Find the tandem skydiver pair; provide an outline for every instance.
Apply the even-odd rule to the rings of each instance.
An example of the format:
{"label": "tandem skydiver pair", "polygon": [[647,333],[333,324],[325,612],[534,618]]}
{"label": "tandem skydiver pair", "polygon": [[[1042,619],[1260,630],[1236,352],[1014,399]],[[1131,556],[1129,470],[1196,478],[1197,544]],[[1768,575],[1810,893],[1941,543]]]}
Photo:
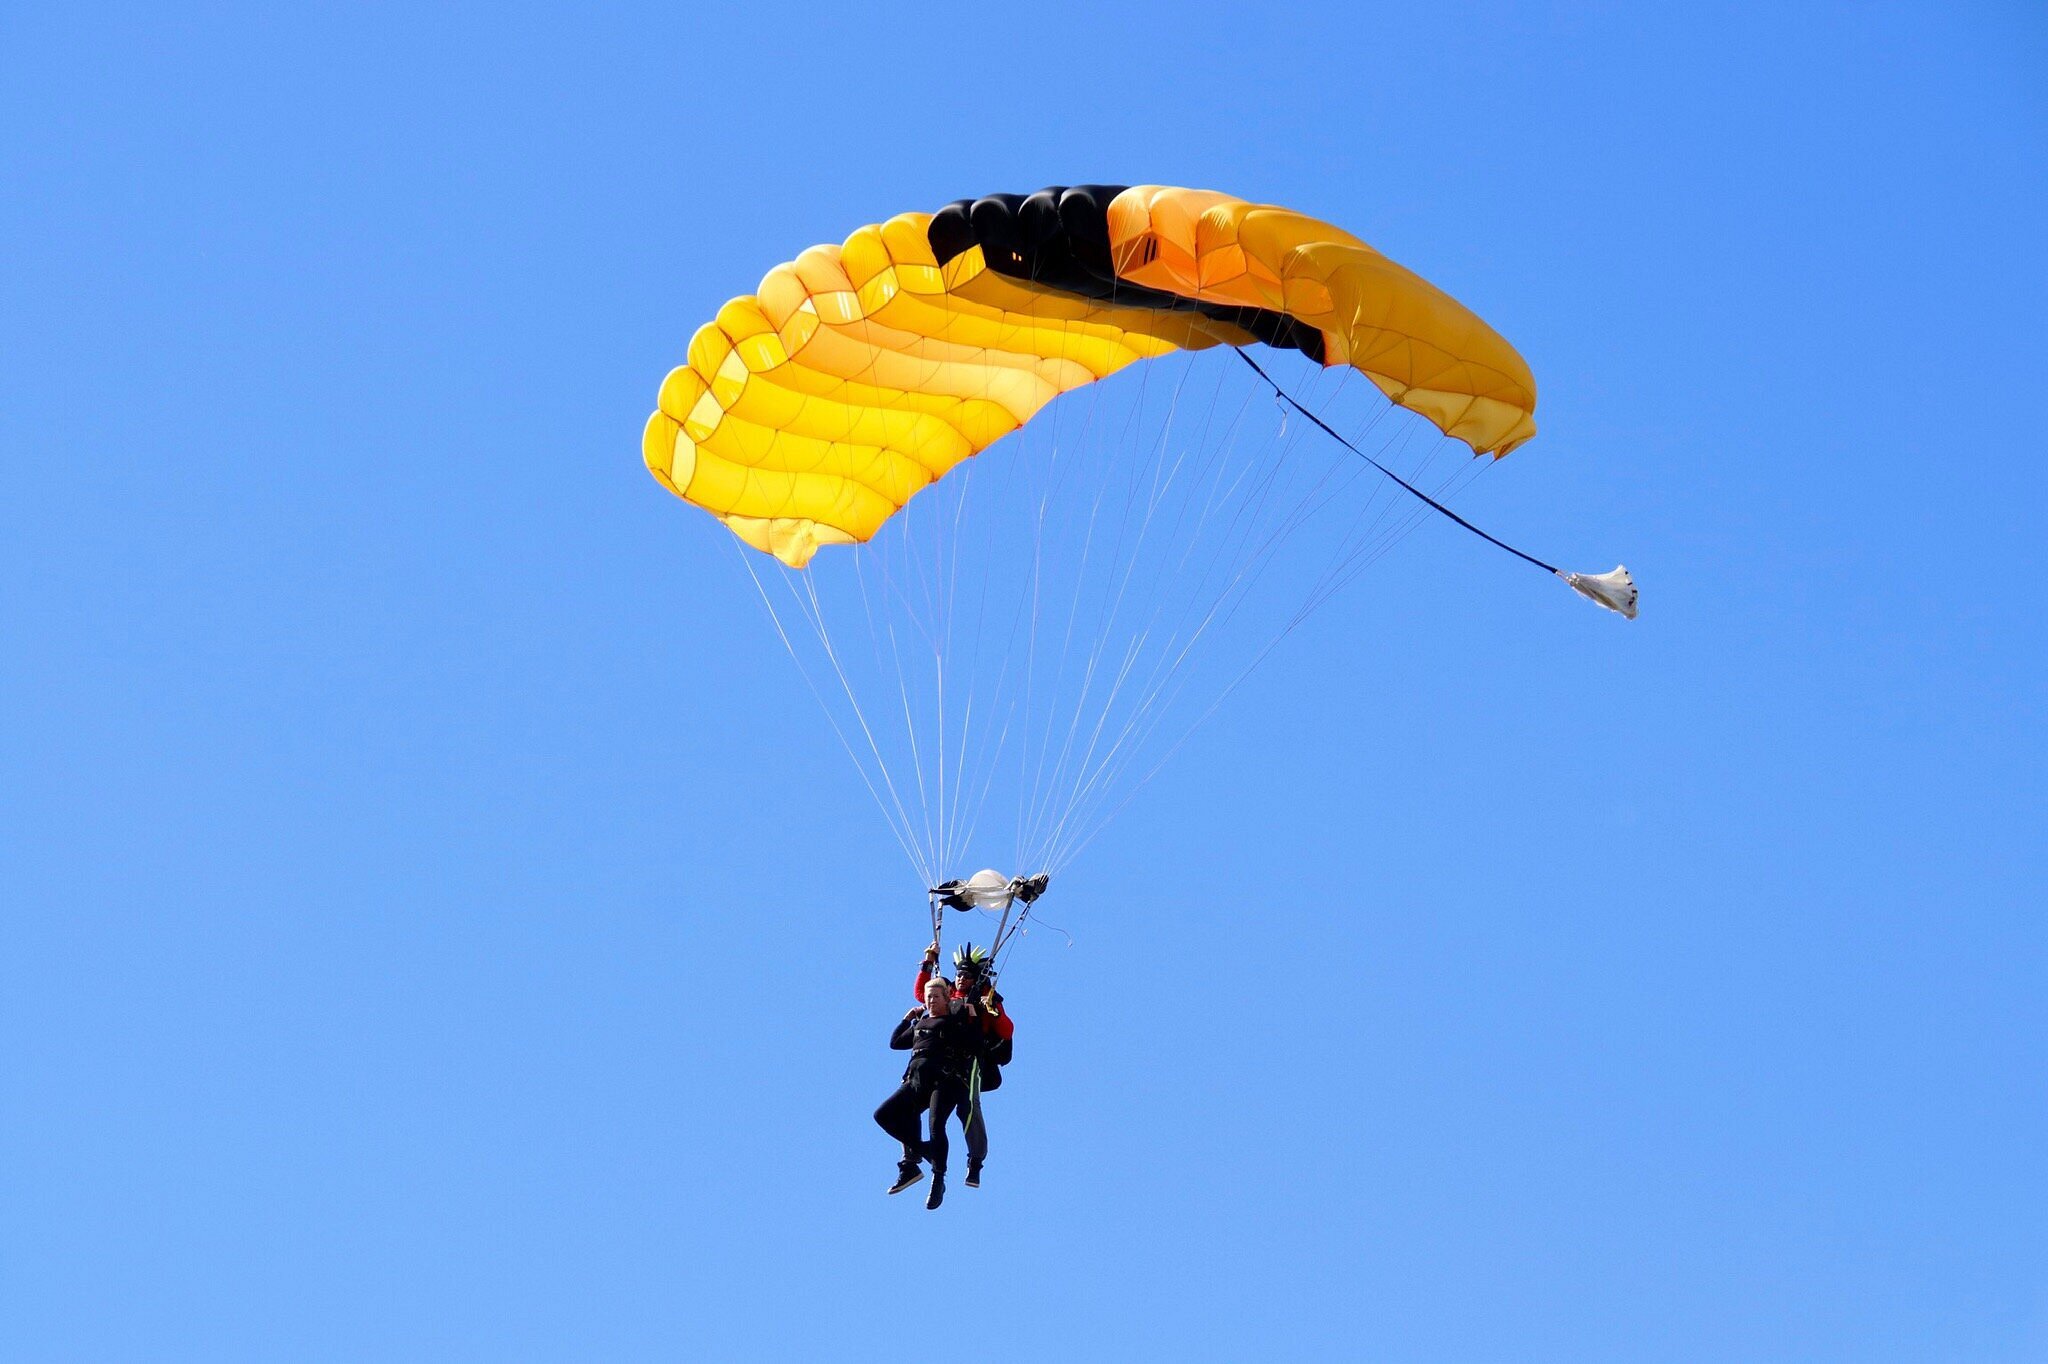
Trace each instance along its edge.
{"label": "tandem skydiver pair", "polygon": [[912,1053],[898,1089],[875,1110],[875,1121],[900,1144],[902,1156],[889,1194],[897,1194],[924,1179],[923,1161],[930,1163],[931,1181],[925,1207],[935,1210],[943,1202],[950,1145],[946,1123],[957,1114],[967,1141],[966,1187],[978,1188],[988,1145],[982,1094],[998,1087],[1012,1052],[1014,1023],[992,978],[990,951],[968,942],[953,953],[954,980],[938,974],[939,948],[926,948],[914,988],[921,1003],[905,1014],[892,1031],[890,1047]]}

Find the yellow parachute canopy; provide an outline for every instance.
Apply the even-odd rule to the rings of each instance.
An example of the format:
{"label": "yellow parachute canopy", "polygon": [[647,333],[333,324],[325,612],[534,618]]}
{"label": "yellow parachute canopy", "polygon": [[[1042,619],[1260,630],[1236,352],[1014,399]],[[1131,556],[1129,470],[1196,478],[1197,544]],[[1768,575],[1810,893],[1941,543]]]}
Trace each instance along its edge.
{"label": "yellow parachute canopy", "polygon": [[1077,186],[959,201],[936,214],[907,214],[858,230],[840,246],[816,246],[768,273],[756,293],[731,300],[692,338],[686,363],[668,375],[642,438],[646,466],[670,491],[717,516],[748,544],[802,568],[820,545],[865,542],[920,489],[1028,421],[1053,398],[1165,352],[1265,342],[1363,372],[1388,396],[1482,454],[1502,455],[1534,435],[1535,382],[1524,360],[1502,337],[1455,299],[1342,230],[1298,213],[1213,192],[1155,186]]}

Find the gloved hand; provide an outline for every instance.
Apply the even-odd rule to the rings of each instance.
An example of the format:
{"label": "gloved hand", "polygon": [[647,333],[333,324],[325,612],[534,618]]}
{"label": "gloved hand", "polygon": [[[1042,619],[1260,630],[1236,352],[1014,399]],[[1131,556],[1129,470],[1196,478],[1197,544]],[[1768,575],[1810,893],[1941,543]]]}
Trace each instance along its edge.
{"label": "gloved hand", "polygon": [[923,953],[922,964],[927,969],[935,967],[938,963],[940,958],[940,952],[939,947],[935,946],[927,946]]}

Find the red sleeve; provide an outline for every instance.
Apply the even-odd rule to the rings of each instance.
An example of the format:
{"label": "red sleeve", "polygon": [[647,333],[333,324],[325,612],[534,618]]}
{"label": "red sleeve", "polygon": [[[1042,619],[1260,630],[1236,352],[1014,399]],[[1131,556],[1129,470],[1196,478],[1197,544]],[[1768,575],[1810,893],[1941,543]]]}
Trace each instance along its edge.
{"label": "red sleeve", "polygon": [[992,1014],[984,1014],[984,1022],[991,1026],[998,1037],[1004,1040],[1012,1040],[1014,1032],[1014,1023],[1007,1011],[1006,1003],[999,1012]]}
{"label": "red sleeve", "polygon": [[916,979],[914,995],[917,1002],[923,1002],[925,988],[931,977],[931,968],[921,966]]}

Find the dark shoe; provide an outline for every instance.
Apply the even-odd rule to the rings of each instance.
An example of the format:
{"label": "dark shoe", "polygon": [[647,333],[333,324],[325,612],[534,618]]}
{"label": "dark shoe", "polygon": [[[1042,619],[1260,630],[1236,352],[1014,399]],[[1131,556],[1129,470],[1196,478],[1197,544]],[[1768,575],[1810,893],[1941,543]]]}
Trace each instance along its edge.
{"label": "dark shoe", "polygon": [[944,1195],[945,1183],[943,1174],[935,1171],[932,1178],[932,1183],[925,1205],[928,1211],[936,1209],[941,1205]]}
{"label": "dark shoe", "polygon": [[921,1181],[924,1177],[924,1172],[915,1162],[904,1162],[899,1164],[899,1172],[896,1182],[886,1191],[891,1195],[897,1194]]}
{"label": "dark shoe", "polygon": [[964,1181],[965,1186],[971,1188],[979,1188],[981,1181],[981,1167],[979,1163],[970,1163],[967,1169]]}

